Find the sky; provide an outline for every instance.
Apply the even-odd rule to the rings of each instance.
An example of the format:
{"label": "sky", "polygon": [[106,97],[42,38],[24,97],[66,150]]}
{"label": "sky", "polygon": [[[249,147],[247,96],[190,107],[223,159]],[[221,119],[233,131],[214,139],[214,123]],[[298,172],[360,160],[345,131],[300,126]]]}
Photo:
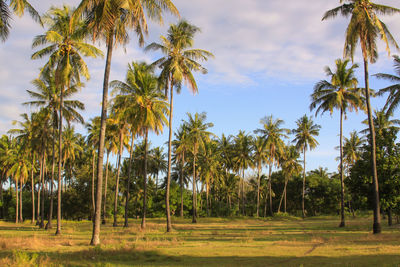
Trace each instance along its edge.
{"label": "sky", "polygon": [[[214,126],[211,131],[218,135],[236,135],[241,129],[252,135],[256,128],[261,128],[260,119],[271,114],[276,118],[284,120],[284,127],[290,129],[296,128],[295,121],[305,114],[312,116],[314,121],[321,126],[320,134],[317,138],[319,145],[316,149],[307,153],[307,171],[320,167],[326,167],[331,172],[337,171],[338,162],[335,160],[339,153],[335,148],[339,142],[339,117],[336,111],[331,115],[327,113],[317,117],[309,110],[310,98],[314,86],[319,80],[328,79],[323,71],[325,66],[333,68],[335,59],[342,57],[345,31],[348,19],[340,17],[325,21],[321,21],[324,12],[339,5],[339,0],[298,0],[276,1],[254,0],[173,0],[182,17],[202,29],[195,37],[194,47],[208,50],[216,56],[203,64],[209,71],[206,75],[196,74],[199,91],[195,96],[187,88],[183,88],[180,95],[175,95],[173,126],[174,131],[187,117],[186,113],[207,112],[207,122],[212,122]],[[30,60],[33,51],[31,47],[33,38],[45,31],[27,15],[21,18],[13,17],[11,34],[6,42],[0,44],[0,134],[4,134],[13,127],[12,120],[19,120],[20,113],[36,111],[21,104],[29,100],[27,89],[34,89],[31,83],[37,76],[45,60]],[[74,98],[85,103],[84,117],[86,121],[100,114],[103,77],[105,59],[86,59],[92,77]],[[131,32],[129,43],[124,47],[119,47],[113,52],[110,80],[124,80],[128,63],[135,61],[153,62],[162,55],[155,53],[145,52],[138,45],[136,36]],[[160,35],[165,35],[169,25],[177,22],[178,18],[165,15],[163,26],[150,22],[146,44],[159,41]],[[393,73],[393,62],[381,44],[379,48],[379,61],[370,67],[370,74],[381,72]],[[348,114],[348,118],[344,123],[344,136],[348,136],[350,131],[367,128],[361,122],[367,117],[363,112]],[[31,4],[41,13],[46,12],[51,5],[61,7],[65,2],[71,6],[79,4],[80,0],[30,0]],[[400,41],[400,15],[382,17],[396,40]],[[152,145],[165,145],[168,139],[168,129],[166,126],[161,136],[150,135]],[[389,84],[371,77],[371,89],[381,89]],[[378,0],[374,2],[400,8],[400,3],[396,0]],[[372,99],[373,109],[381,109],[385,102],[385,98]],[[363,86],[363,67],[357,69],[357,76]],[[354,59],[356,63],[362,63],[359,48]],[[83,125],[76,125],[76,129],[82,133],[86,133]],[[98,47],[105,51],[104,45],[97,43]],[[392,54],[399,53],[392,49]]]}

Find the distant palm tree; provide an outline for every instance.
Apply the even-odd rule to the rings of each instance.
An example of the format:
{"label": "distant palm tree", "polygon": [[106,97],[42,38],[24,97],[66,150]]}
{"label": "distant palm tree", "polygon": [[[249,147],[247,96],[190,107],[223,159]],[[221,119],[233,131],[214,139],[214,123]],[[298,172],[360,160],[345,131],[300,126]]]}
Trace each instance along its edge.
{"label": "distant palm tree", "polygon": [[335,61],[336,65],[336,70],[332,71],[329,67],[325,68],[326,75],[330,77],[332,81],[322,80],[315,85],[313,94],[311,96],[312,103],[310,105],[310,110],[316,109],[316,115],[320,112],[322,114],[327,111],[332,115],[334,109],[338,109],[340,112],[340,145],[339,143],[340,151],[340,170],[341,192],[341,221],[339,227],[345,227],[344,202],[344,180],[343,157],[343,116],[346,120],[347,111],[363,109],[364,104],[362,95],[360,90],[357,86],[358,82],[354,72],[358,65],[354,64],[348,68],[349,60],[344,60],[338,59]]}
{"label": "distant palm tree", "polygon": [[307,149],[312,150],[319,144],[315,138],[315,136],[318,136],[321,126],[314,123],[311,117],[305,115],[296,121],[297,127],[296,129],[292,130],[292,132],[295,136],[294,140],[291,142],[295,143],[297,149],[303,152],[303,176],[302,199],[302,213],[303,219],[305,216],[305,209],[304,205],[305,193],[306,168],[306,153]]}
{"label": "distant palm tree", "polygon": [[361,150],[362,146],[365,142],[365,140],[364,139],[359,137],[356,131],[354,131],[350,133],[350,137],[348,138],[344,137],[343,152],[343,157],[344,161],[346,164],[348,169],[355,164],[356,161],[360,158],[361,154]]}
{"label": "distant palm tree", "polygon": [[272,169],[273,165],[279,166],[280,158],[284,152],[285,144],[282,138],[288,138],[287,134],[291,133],[289,130],[281,127],[284,121],[280,119],[274,119],[272,115],[267,116],[260,120],[260,122],[263,126],[263,128],[253,131],[257,134],[260,134],[264,140],[268,155],[267,161],[269,166],[268,182],[269,192],[270,215],[273,216],[272,199],[272,186],[271,177]]}
{"label": "distant palm tree", "polygon": [[[0,0],[0,40],[5,42],[9,35],[10,29],[11,12],[10,7],[16,15],[20,16],[24,15],[24,11],[27,11],[36,22],[42,23],[39,13],[34,9],[28,1],[24,0]],[[7,2],[10,2],[8,7]]]}
{"label": "distant palm tree", "polygon": [[197,198],[196,181],[197,177],[196,168],[196,161],[198,157],[199,152],[205,148],[205,145],[210,138],[211,132],[207,131],[207,129],[213,127],[213,123],[207,123],[206,121],[207,117],[205,112],[201,113],[196,113],[193,115],[187,112],[188,120],[184,122],[184,127],[187,127],[188,141],[191,145],[190,151],[193,157],[193,173],[192,177],[193,203],[193,210],[192,223],[197,223]]}
{"label": "distant palm tree", "polygon": [[193,40],[195,34],[200,31],[200,29],[184,20],[175,25],[171,25],[168,31],[167,37],[161,36],[162,44],[152,43],[146,47],[146,50],[160,50],[165,56],[153,63],[161,68],[161,72],[160,77],[161,81],[165,83],[165,95],[167,96],[169,86],[170,102],[169,130],[168,153],[168,164],[166,190],[166,206],[167,232],[171,231],[171,225],[169,199],[170,182],[171,178],[172,128],[173,102],[173,90],[175,86],[180,91],[182,81],[185,82],[193,93],[197,93],[198,89],[195,79],[192,72],[195,71],[201,71],[204,75],[208,71],[197,62],[199,60],[206,60],[210,57],[213,57],[212,53],[205,50],[197,49],[192,49],[194,41]]}
{"label": "distant palm tree", "polygon": [[390,74],[380,73],[373,75],[379,79],[381,79],[389,81],[396,84],[393,84],[380,90],[376,95],[380,96],[386,93],[389,93],[384,109],[385,110],[389,113],[393,113],[400,103],[400,57],[396,55],[394,57],[393,55],[394,61],[394,67],[396,74],[397,75]]}
{"label": "distant palm tree", "polygon": [[256,216],[259,217],[260,196],[260,181],[262,164],[264,164],[267,160],[267,156],[266,143],[263,137],[259,136],[258,136],[253,140],[254,162],[256,163],[257,167],[257,207]]}
{"label": "distant palm tree", "polygon": [[376,4],[368,0],[342,0],[339,2],[348,2],[325,13],[322,20],[335,17],[339,14],[346,17],[351,16],[350,21],[347,27],[344,54],[353,58],[358,43],[360,43],[364,64],[365,90],[366,104],[368,116],[368,120],[370,135],[372,169],[374,189],[374,216],[373,231],[375,234],[381,232],[378,177],[376,162],[376,153],[375,132],[373,122],[372,108],[370,102],[369,74],[368,67],[368,62],[375,63],[378,57],[377,44],[378,38],[384,41],[386,45],[386,50],[390,55],[390,44],[394,45],[396,49],[400,49],[386,25],[378,17],[378,15],[388,15],[400,13],[400,9],[395,8],[388,6]]}
{"label": "distant palm tree", "polygon": [[93,236],[91,241],[91,245],[96,245],[100,244],[101,201],[103,178],[103,160],[107,113],[109,77],[110,73],[113,48],[118,44],[126,44],[129,37],[128,30],[133,29],[138,37],[139,44],[144,45],[144,35],[148,35],[148,25],[146,19],[146,11],[149,18],[158,22],[162,23],[162,12],[167,11],[175,15],[179,15],[179,12],[170,0],[148,0],[146,1],[132,0],[111,1],[107,0],[82,0],[77,9],[76,16],[87,15],[90,30],[93,34],[93,39],[105,39],[107,50],[107,56],[104,75],[100,134],[99,139],[97,184],[96,207],[96,215],[93,227]]}

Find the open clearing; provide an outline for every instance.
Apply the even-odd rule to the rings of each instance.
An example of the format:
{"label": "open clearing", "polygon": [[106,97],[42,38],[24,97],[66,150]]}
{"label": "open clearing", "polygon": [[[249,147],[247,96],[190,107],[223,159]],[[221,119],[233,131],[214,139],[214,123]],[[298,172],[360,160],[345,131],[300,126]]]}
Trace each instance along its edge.
{"label": "open clearing", "polygon": [[337,228],[339,222],[336,217],[321,217],[305,219],[278,217],[272,220],[245,218],[232,219],[206,218],[200,219],[198,224],[191,224],[189,219],[174,219],[174,232],[165,234],[165,224],[163,219],[149,219],[145,231],[140,230],[140,220],[130,220],[130,228],[114,227],[109,223],[102,227],[101,239],[103,244],[97,248],[89,246],[91,234],[91,222],[63,222],[62,237],[54,237],[55,230],[41,230],[27,222],[18,225],[7,222],[0,222],[0,266],[130,266],[134,265],[145,266],[316,266],[326,265],[333,266],[400,266],[400,226],[396,225],[390,228],[384,227],[382,235],[371,235],[372,219],[368,217],[356,218],[348,218],[347,228]]}

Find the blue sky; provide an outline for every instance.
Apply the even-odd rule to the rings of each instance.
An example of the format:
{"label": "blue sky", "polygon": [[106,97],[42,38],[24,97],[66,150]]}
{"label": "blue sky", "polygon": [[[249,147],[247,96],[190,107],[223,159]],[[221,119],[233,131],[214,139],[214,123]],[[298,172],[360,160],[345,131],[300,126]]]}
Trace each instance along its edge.
{"label": "blue sky", "polygon": [[[325,79],[323,68],[328,65],[333,68],[335,59],[342,56],[345,30],[347,19],[341,18],[321,22],[323,12],[339,5],[339,1],[325,0],[300,0],[277,1],[253,0],[175,0],[174,2],[183,17],[203,30],[195,39],[195,47],[208,50],[215,54],[215,58],[203,64],[210,72],[206,75],[196,75],[200,92],[194,96],[185,88],[174,99],[174,130],[186,116],[186,112],[207,112],[208,121],[215,123],[212,131],[219,135],[237,134],[240,129],[250,133],[261,126],[259,122],[261,118],[270,114],[285,121],[285,127],[291,129],[295,127],[295,121],[304,114],[313,115],[309,110],[310,98],[314,84],[321,79]],[[33,89],[30,83],[36,76],[44,61],[30,61],[32,38],[44,31],[27,16],[22,18],[13,18],[10,38],[5,43],[1,43],[0,56],[1,65],[0,70],[0,134],[6,133],[12,126],[11,121],[19,118],[20,113],[29,112],[29,108],[23,107],[21,103],[29,100],[26,89]],[[323,127],[318,138],[320,145],[313,151],[308,153],[307,170],[323,166],[334,172],[337,166],[335,159],[339,153],[333,148],[338,145],[339,120],[336,112],[331,116],[327,113],[313,119]],[[87,119],[99,115],[104,67],[104,59],[89,59],[88,62],[92,78],[76,97],[87,105],[83,116]],[[124,79],[127,64],[133,60],[144,60],[150,63],[161,56],[155,53],[144,53],[142,48],[137,46],[136,37],[131,33],[131,41],[124,49],[120,47],[114,53],[110,80]],[[161,34],[165,34],[169,23],[175,23],[178,19],[167,16],[163,26],[150,23],[147,43],[158,41]],[[370,73],[385,72],[392,72],[392,60],[381,45],[379,61],[371,67]],[[66,2],[70,5],[77,5],[79,0],[31,0],[30,3],[41,12],[45,12],[51,5],[59,6]],[[345,137],[350,131],[364,129],[360,122],[366,118],[365,113],[350,114],[344,125]],[[400,43],[400,15],[382,18],[396,38]],[[151,136],[153,145],[160,145],[167,141],[168,128],[161,136]],[[377,90],[386,84],[371,78],[371,87]],[[381,108],[385,102],[383,98],[373,100],[373,108]],[[395,0],[375,1],[400,8],[400,4]],[[356,73],[363,87],[362,67]],[[361,63],[360,54],[356,55],[355,62]],[[82,126],[77,126],[78,131],[83,131]]]}

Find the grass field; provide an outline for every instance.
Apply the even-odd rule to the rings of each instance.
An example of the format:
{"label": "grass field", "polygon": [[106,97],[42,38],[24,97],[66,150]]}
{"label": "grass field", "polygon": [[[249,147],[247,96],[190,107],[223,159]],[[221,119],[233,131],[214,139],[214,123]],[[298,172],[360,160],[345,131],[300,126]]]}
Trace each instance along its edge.
{"label": "grass field", "polygon": [[256,219],[200,219],[198,224],[191,224],[189,219],[174,219],[174,232],[165,233],[164,219],[149,219],[147,231],[140,231],[140,220],[131,220],[129,228],[113,228],[111,224],[102,227],[102,245],[97,247],[89,246],[91,234],[91,222],[63,222],[62,237],[54,237],[54,230],[41,230],[27,222],[17,225],[7,222],[0,222],[0,266],[130,266],[134,265],[143,266],[323,266],[400,266],[400,227],[396,225],[390,228],[384,227],[382,235],[371,235],[372,219],[368,217],[356,218],[348,218],[348,226],[343,229],[338,228],[338,219],[334,217],[320,217],[303,220],[297,218],[279,217],[272,220]]}

